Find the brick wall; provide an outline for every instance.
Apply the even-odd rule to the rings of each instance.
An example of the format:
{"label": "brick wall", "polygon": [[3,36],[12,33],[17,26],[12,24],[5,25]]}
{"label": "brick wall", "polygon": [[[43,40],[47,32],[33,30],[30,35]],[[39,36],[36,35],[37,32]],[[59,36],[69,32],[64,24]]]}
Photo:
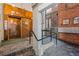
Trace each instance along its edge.
{"label": "brick wall", "polygon": [[[62,4],[64,3],[58,5],[58,14],[59,22],[58,22],[60,29],[61,27],[65,28],[63,27],[67,28],[70,27],[68,28],[73,27],[76,28],[74,27],[79,27],[79,24],[74,24],[73,22],[75,17],[79,16],[79,4]],[[72,33],[64,32],[60,33],[62,32],[60,32],[58,37],[62,40],[72,43],[77,44],[79,44],[79,34],[77,33],[78,34],[74,33],[70,32]],[[69,19],[69,24],[63,24],[63,20],[66,20],[64,19]]]}

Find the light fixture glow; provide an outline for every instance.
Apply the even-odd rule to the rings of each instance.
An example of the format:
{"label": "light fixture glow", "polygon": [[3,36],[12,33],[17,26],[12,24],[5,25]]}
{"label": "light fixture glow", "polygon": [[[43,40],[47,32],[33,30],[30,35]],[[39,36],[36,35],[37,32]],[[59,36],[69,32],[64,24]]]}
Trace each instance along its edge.
{"label": "light fixture glow", "polygon": [[11,20],[10,23],[13,23],[13,20]]}
{"label": "light fixture glow", "polygon": [[28,22],[25,22],[26,25],[28,25]]}
{"label": "light fixture glow", "polygon": [[15,11],[11,11],[11,15],[14,15],[15,13]]}
{"label": "light fixture glow", "polygon": [[14,4],[10,4],[14,7],[16,6]]}
{"label": "light fixture glow", "polygon": [[50,8],[45,12],[47,13],[51,13],[52,12],[52,8]]}

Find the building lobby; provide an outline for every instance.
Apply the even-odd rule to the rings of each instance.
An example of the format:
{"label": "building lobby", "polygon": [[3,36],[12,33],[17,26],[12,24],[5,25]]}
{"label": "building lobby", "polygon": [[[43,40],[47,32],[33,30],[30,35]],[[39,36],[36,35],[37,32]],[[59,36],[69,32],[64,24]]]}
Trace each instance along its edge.
{"label": "building lobby", "polygon": [[79,12],[78,14],[79,10],[79,4],[77,3],[1,3],[0,6],[0,56],[79,56]]}

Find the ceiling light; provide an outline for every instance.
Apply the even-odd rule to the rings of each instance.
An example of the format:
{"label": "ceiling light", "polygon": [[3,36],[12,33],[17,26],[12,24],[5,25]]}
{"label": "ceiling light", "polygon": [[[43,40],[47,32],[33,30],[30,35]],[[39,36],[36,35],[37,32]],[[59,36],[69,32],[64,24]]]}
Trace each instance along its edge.
{"label": "ceiling light", "polygon": [[48,8],[50,9],[47,9],[46,13],[51,13],[52,12],[52,8]]}
{"label": "ceiling light", "polygon": [[14,7],[16,6],[14,4],[10,4]]}

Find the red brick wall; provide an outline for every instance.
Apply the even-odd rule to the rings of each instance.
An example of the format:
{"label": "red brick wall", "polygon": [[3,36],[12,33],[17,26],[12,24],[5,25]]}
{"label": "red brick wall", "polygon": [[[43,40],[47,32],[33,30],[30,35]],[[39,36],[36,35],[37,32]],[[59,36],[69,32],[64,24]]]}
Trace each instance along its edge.
{"label": "red brick wall", "polygon": [[[74,24],[73,21],[75,17],[79,16],[79,4],[65,4],[67,5],[63,4],[59,4],[58,7],[58,12],[59,24],[58,22],[60,28],[61,27],[79,27],[79,24]],[[64,33],[59,33],[58,39],[59,37],[60,39],[71,43],[78,44],[79,44],[79,34],[72,33],[68,33],[62,32]],[[65,19],[69,19],[71,21],[69,23],[71,24],[63,24],[63,20]]]}
{"label": "red brick wall", "polygon": [[[79,4],[74,5],[76,6],[68,7],[66,9],[65,4],[59,4],[58,10],[59,22],[59,26],[62,27],[79,27],[79,24],[73,24],[73,21],[75,17],[79,16]],[[63,20],[65,19],[69,19],[70,20],[70,24],[66,25],[63,24]]]}

